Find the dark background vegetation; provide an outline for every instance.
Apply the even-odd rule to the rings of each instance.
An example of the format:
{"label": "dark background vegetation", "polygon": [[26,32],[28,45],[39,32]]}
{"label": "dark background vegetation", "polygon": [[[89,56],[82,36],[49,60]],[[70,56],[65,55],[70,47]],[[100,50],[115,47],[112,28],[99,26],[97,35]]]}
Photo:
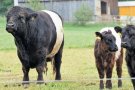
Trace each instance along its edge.
{"label": "dark background vegetation", "polygon": [[0,15],[5,15],[6,11],[11,7],[13,6],[13,0],[0,0]]}

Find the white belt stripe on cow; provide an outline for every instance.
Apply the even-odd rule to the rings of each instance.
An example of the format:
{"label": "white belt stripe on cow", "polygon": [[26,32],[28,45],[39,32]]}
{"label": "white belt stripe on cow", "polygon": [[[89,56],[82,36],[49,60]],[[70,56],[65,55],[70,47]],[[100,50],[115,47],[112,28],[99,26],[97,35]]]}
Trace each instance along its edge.
{"label": "white belt stripe on cow", "polygon": [[47,13],[49,15],[50,15],[51,18],[56,28],[56,32],[57,36],[55,45],[54,45],[53,49],[49,55],[47,55],[47,57],[51,57],[55,55],[58,51],[59,50],[63,40],[63,29],[62,22],[59,16],[55,13],[51,11],[45,10],[41,10]]}

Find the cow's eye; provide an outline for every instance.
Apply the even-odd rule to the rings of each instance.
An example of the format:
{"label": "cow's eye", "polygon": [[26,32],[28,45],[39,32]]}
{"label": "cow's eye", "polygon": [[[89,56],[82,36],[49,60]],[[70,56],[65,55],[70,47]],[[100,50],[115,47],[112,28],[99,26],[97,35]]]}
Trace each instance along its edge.
{"label": "cow's eye", "polygon": [[18,19],[21,20],[22,23],[25,23],[25,21],[24,17],[20,16],[19,15]]}
{"label": "cow's eye", "polygon": [[20,21],[22,17],[23,18],[24,17],[18,16],[18,18]]}
{"label": "cow's eye", "polygon": [[112,42],[112,39],[108,39],[109,42]]}

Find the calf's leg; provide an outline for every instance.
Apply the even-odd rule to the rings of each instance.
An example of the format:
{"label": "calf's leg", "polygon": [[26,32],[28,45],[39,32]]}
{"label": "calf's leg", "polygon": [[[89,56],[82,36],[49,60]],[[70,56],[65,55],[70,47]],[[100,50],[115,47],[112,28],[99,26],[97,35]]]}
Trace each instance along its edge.
{"label": "calf's leg", "polygon": [[116,67],[117,75],[119,79],[118,80],[118,87],[122,87],[122,80],[120,79],[122,76],[122,68],[123,58],[121,56],[116,62]]}
{"label": "calf's leg", "polygon": [[135,80],[132,80],[132,82],[134,90],[135,90]]}
{"label": "calf's leg", "polygon": [[[133,63],[134,65],[134,57],[131,57],[128,55],[127,54],[125,60],[126,58],[127,69],[128,67],[128,72],[131,78],[135,78],[134,67]],[[134,90],[135,90],[135,79],[131,79]]]}
{"label": "calf's leg", "polygon": [[106,74],[107,79],[110,79],[106,81],[106,88],[111,89],[112,89],[112,81],[111,83],[112,73],[113,67],[108,67],[106,73]]}
{"label": "calf's leg", "polygon": [[100,80],[100,90],[104,89],[104,85],[103,81],[104,77],[104,70],[103,66],[99,65],[97,65],[97,68]]}
{"label": "calf's leg", "polygon": [[[135,78],[135,73],[134,73],[130,70],[132,69],[128,67],[128,71],[131,78]],[[132,81],[132,83],[134,90],[135,90],[135,79],[130,80]]]}

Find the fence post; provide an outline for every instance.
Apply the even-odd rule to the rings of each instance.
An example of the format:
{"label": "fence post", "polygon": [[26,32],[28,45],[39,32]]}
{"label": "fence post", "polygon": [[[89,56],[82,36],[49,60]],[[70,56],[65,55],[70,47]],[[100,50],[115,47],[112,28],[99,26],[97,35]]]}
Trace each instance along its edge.
{"label": "fence post", "polygon": [[14,0],[14,6],[18,6],[18,0]]}

